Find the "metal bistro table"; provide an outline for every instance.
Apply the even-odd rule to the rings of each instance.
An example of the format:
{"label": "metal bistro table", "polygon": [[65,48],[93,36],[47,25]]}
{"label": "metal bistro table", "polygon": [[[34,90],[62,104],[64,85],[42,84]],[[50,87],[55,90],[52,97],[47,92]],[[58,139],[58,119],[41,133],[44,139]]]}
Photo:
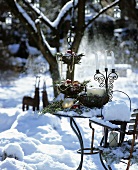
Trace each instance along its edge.
{"label": "metal bistro table", "polygon": [[[55,113],[53,114],[56,116],[61,117],[65,117],[70,118],[70,125],[72,129],[76,135],[79,141],[80,145],[80,149],[77,150],[77,154],[78,152],[81,156],[80,162],[79,165],[76,170],[80,170],[82,169],[83,161],[83,157],[84,155],[88,155],[99,154],[101,163],[106,170],[107,170],[106,166],[102,157],[102,153],[100,149],[94,147],[94,137],[95,130],[92,126],[93,123],[101,126],[104,127],[104,133],[99,146],[108,147],[109,143],[107,143],[108,134],[108,130],[114,131],[118,131],[120,133],[119,146],[121,145],[124,140],[125,134],[126,126],[128,122],[122,121],[105,121],[103,118],[103,108],[100,109],[90,109],[90,113],[89,111],[88,115],[85,111],[84,113],[80,115],[77,113],[70,111],[65,112],[63,111]],[[77,118],[88,118],[89,120],[89,126],[92,131],[91,142],[90,148],[86,148],[84,147],[82,135],[78,126],[75,120]],[[117,126],[120,125],[120,127]],[[109,168],[110,170],[110,165]]]}
{"label": "metal bistro table", "polygon": [[[80,149],[76,152],[78,153],[82,156],[81,157],[79,165],[77,169],[75,170],[80,170],[82,169],[83,159],[84,154],[94,154],[93,152],[94,148],[84,148],[83,140],[82,135],[78,126],[75,120],[75,118],[87,118],[89,119],[94,116],[90,116],[88,113],[88,116],[84,114],[85,115],[80,115],[74,112],[74,114],[70,114],[69,112],[71,111],[68,112],[64,112],[64,114],[60,113],[61,112],[57,113],[54,113],[55,116],[61,117],[65,117],[70,118],[70,125],[72,129],[76,135],[78,139],[80,144]],[[99,110],[99,114],[98,117],[100,117],[101,111],[102,113],[101,109],[97,109]],[[90,153],[85,153],[84,151],[86,150],[90,150]],[[90,145],[93,146],[93,143]],[[94,153],[98,153],[97,151]],[[92,113],[92,108],[91,111]],[[94,135],[93,133],[92,136]]]}

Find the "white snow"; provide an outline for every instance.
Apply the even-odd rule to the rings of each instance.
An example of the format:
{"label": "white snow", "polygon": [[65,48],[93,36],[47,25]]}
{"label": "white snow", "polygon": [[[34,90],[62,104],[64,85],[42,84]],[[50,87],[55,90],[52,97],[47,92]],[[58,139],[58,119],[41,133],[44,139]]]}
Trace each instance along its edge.
{"label": "white snow", "polygon": [[18,160],[22,161],[24,156],[24,153],[22,149],[18,143],[10,143],[6,145],[5,146],[3,149],[3,154],[6,154],[8,158],[9,157],[12,157],[17,159]]}
{"label": "white snow", "polygon": [[[3,84],[0,78],[0,159],[0,170],[5,170],[76,170],[80,161],[80,155],[76,152],[80,147],[80,145],[77,137],[72,130],[70,126],[69,118],[55,116],[49,113],[42,115],[36,111],[34,113],[31,108],[27,111],[22,112],[22,99],[24,95],[34,96],[34,90],[35,76],[22,74],[17,80]],[[109,103],[104,107],[103,112],[104,117],[107,121],[104,123],[111,126],[115,126],[108,122],[108,120],[129,120],[130,114],[128,97],[119,94],[113,96],[113,102]],[[137,74],[126,77],[120,78],[113,84],[115,85],[114,89],[125,91],[130,96],[132,103],[132,109],[138,108],[138,90]],[[94,110],[84,111],[82,115],[86,118],[74,118],[81,132],[85,148],[90,147],[91,141],[91,130],[89,126],[89,118],[101,121],[93,116],[101,115],[101,109],[92,109]],[[82,170],[105,170],[101,164],[98,153],[94,155],[84,155],[83,167]],[[46,17],[42,15],[41,16],[52,28],[57,27],[63,15],[71,6],[73,1],[72,0],[64,6],[55,20],[52,22]],[[54,98],[53,94],[52,83],[49,72],[45,75],[41,75],[40,92],[42,91],[43,80],[46,79],[48,98],[50,102]],[[82,68],[78,71],[81,79],[89,80],[93,73],[92,66],[94,62],[90,62],[90,60],[86,60],[86,56],[80,67],[87,62],[86,67],[90,66],[90,71]],[[94,145],[98,147],[103,135],[103,131],[102,127],[95,124],[93,124],[95,131]],[[36,28],[35,23],[19,5],[16,1],[17,8],[32,27],[32,29],[36,32]],[[118,163],[113,165],[113,170],[126,170],[126,165],[122,163]],[[78,114],[74,111],[66,112],[61,111],[60,114],[65,114],[69,116],[75,116]],[[51,52],[56,52],[55,49],[50,47],[43,35],[44,41],[48,48]],[[7,157],[4,161],[2,158],[5,152],[9,155],[13,155],[13,158]],[[15,48],[12,48],[12,53],[16,53],[18,45],[15,45]],[[113,152],[119,157],[122,153],[117,150]],[[134,164],[131,168],[131,170],[136,170],[138,165]],[[121,99],[126,103],[119,103]],[[40,107],[42,110],[42,100],[40,103]],[[31,48],[29,52],[33,52]],[[83,74],[80,74],[81,70]],[[14,158],[16,156],[18,160]],[[77,3],[77,0],[74,2]]]}
{"label": "white snow", "polygon": [[71,116],[75,116],[80,117],[78,116],[86,118],[90,118],[94,116],[101,116],[101,109],[90,109],[88,110],[84,109],[83,112],[83,114],[79,115],[77,112],[73,111],[66,111],[68,112],[60,111],[56,112],[61,115]]}
{"label": "white snow", "polygon": [[93,117],[89,119],[93,122],[95,122],[104,126],[107,126],[113,129],[116,128],[118,128],[118,126],[114,124],[113,124],[108,121],[101,119],[100,119],[96,117]]}
{"label": "white snow", "polygon": [[[39,50],[36,49],[36,48],[29,45],[27,41],[26,43],[27,47],[30,55],[40,55],[41,54]],[[20,44],[12,44],[8,45],[8,50],[9,50],[11,54],[13,54],[17,53],[17,52],[19,48]],[[19,55],[19,57],[20,57],[20,56]]]}
{"label": "white snow", "polygon": [[124,101],[119,100],[117,101],[108,102],[105,106],[104,108],[105,110],[104,116],[103,114],[105,120],[114,120],[125,121],[129,121],[130,119],[130,113],[131,115],[130,109]]}
{"label": "white snow", "polygon": [[[39,114],[35,111],[34,113],[31,108],[27,111],[22,112],[22,99],[24,95],[28,95],[32,96],[34,92],[35,77],[31,75],[26,76],[22,76],[15,81],[7,85],[4,86],[3,83],[0,87],[0,94],[1,92],[0,101],[0,124],[1,122],[0,131],[0,153],[1,159],[4,150],[14,155],[16,153],[19,160],[12,158],[7,157],[4,161],[0,161],[0,169],[7,170],[21,170],[25,169],[30,170],[41,170],[45,169],[50,170],[74,170],[78,167],[80,159],[80,155],[76,152],[80,147],[79,142],[76,136],[70,127],[69,118],[62,117],[58,117],[48,113],[44,115]],[[121,93],[116,93],[113,97],[113,102],[109,103],[104,107],[103,112],[104,116],[108,119],[117,118],[114,113],[114,109],[116,109],[116,113],[119,117],[118,111],[121,111],[119,119],[124,120],[129,118],[126,113],[130,114],[129,107],[129,102],[127,97]],[[132,75],[131,79],[126,77],[120,78],[116,81],[114,89],[120,89],[124,91],[131,97],[132,103],[132,109],[136,108],[138,107],[137,90],[137,85],[133,78],[137,75]],[[84,147],[90,147],[91,137],[91,130],[89,127],[89,118],[74,118],[82,134],[84,145]],[[92,156],[88,155],[84,155],[83,170],[89,170],[90,168],[94,170],[104,170],[100,162],[98,154]],[[48,72],[45,76],[41,74],[40,83],[40,91],[41,91],[44,77],[47,82],[47,87],[48,97],[51,102],[53,99],[53,90],[51,87],[51,79]],[[94,145],[98,147],[103,135],[102,127],[95,124],[93,124],[95,131]],[[81,116],[88,117],[93,117],[93,120],[97,115],[101,115],[101,109],[90,109],[89,111],[85,111]],[[126,165],[120,163],[114,165],[113,170],[121,169],[125,170]],[[73,111],[71,112],[62,112],[61,110],[60,114],[77,115],[77,113]],[[138,167],[135,163],[130,169],[134,170]],[[107,120],[104,124],[112,126]],[[109,116],[107,111],[106,113],[107,108],[111,111]],[[40,104],[42,110],[42,101]],[[125,103],[120,102],[122,99]],[[119,107],[114,107],[116,105]]]}
{"label": "white snow", "polygon": [[[15,81],[3,83],[1,78],[0,81],[0,159],[0,170],[24,170],[22,169],[30,170],[76,170],[80,161],[80,155],[76,152],[80,147],[80,145],[77,137],[72,130],[70,126],[70,122],[69,118],[56,116],[49,113],[42,115],[36,111],[34,113],[31,108],[27,111],[22,112],[22,100],[23,96],[28,95],[32,97],[34,95],[35,73],[32,74],[33,68],[30,68],[28,75],[23,74]],[[128,98],[120,93],[113,95],[113,102],[109,103],[104,107],[103,112],[104,117],[106,120],[105,124],[114,127],[108,120],[124,120],[128,121],[130,117],[129,104]],[[89,118],[99,120],[95,116],[101,115],[101,109],[91,109],[89,110],[84,110],[82,116],[85,118],[79,118],[78,114],[75,111],[67,112],[60,111],[59,114],[69,116],[78,116],[75,120],[81,132],[85,148],[90,147],[91,141],[91,130],[89,126]],[[138,108],[138,85],[137,74],[133,74],[128,77],[122,77],[117,79],[114,84],[114,89],[121,90],[128,94],[130,96],[132,103],[132,109]],[[79,81],[85,80],[89,80],[95,72],[92,68],[94,61],[90,62],[90,57],[94,58],[92,54],[83,58],[78,71],[80,77]],[[83,167],[82,170],[104,170],[101,164],[98,153],[94,155],[84,155]],[[41,75],[40,88],[40,95],[41,93],[44,79],[46,80],[47,92],[49,101],[54,100],[53,92],[52,81],[48,71],[46,75]],[[98,148],[103,135],[103,131],[102,127],[95,124],[93,124],[95,131],[94,145]],[[56,27],[64,13],[69,8],[73,1],[70,1],[59,14],[56,20],[52,22],[46,19],[49,24],[51,24],[51,27]],[[32,26],[35,31],[36,31],[35,23],[27,16],[24,10],[17,4],[18,9],[22,12],[24,16]],[[127,165],[120,163],[118,164],[114,164],[113,170],[125,170]],[[4,151],[9,155],[16,155],[18,159],[7,157],[3,162],[2,159]],[[56,53],[55,49],[49,46],[44,36],[43,37],[44,41],[50,51]],[[12,53],[16,53],[18,45],[15,45],[15,48],[12,48]],[[131,170],[137,170],[137,166],[135,163],[131,168]],[[42,110],[42,99],[39,106]],[[115,151],[116,154],[121,155],[121,152]],[[121,99],[126,103],[120,103]],[[94,84],[94,80],[92,80],[92,85]],[[33,52],[31,48],[29,52]],[[89,57],[89,61],[85,59]],[[42,66],[38,65],[39,69]]]}

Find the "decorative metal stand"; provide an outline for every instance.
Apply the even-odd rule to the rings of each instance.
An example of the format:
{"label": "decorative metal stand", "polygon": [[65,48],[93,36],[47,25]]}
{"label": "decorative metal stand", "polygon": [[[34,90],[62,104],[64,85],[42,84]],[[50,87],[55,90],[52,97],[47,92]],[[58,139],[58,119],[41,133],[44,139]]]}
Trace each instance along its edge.
{"label": "decorative metal stand", "polygon": [[115,80],[119,77],[118,76],[115,70],[116,69],[112,69],[112,71],[108,73],[108,68],[105,68],[105,75],[103,74],[98,70],[96,70],[96,74],[94,76],[94,80],[98,81],[100,85],[98,86],[101,87],[105,87],[106,91],[106,92],[109,96],[109,99],[111,102],[113,90],[113,86],[114,80]]}
{"label": "decorative metal stand", "polygon": [[[72,31],[71,29],[67,38],[67,42],[69,46],[68,50],[64,53],[66,54],[61,53],[57,53],[57,61],[61,61],[61,76],[62,74],[62,64],[67,64],[67,75],[66,79],[72,82],[74,82],[74,74],[75,64],[80,64],[81,57],[85,55],[83,53],[79,54],[78,54],[74,52],[73,52],[71,47],[72,45],[72,41],[74,38],[74,36]],[[68,87],[63,85],[62,83],[61,86],[58,86],[58,90],[62,93],[66,95],[72,95],[70,94],[71,92],[73,96],[74,94],[75,92],[75,96],[82,91],[81,88],[77,90],[73,90],[72,87],[68,86]],[[68,74],[69,73],[71,74]]]}
{"label": "decorative metal stand", "polygon": [[[79,54],[78,54],[74,52],[73,52],[71,48],[69,48],[66,52],[65,54],[59,53],[57,53],[57,61],[59,61],[63,62],[63,64],[67,64],[67,70],[70,74],[74,71],[75,67],[75,64],[80,64],[80,61],[83,55],[84,57],[84,54],[83,53]],[[68,43],[70,46],[70,42],[71,36],[69,39],[69,36],[67,40],[69,41]],[[71,79],[73,81],[74,78],[72,76],[71,78],[67,77],[67,79]],[[61,76],[62,74],[62,63],[61,64]]]}
{"label": "decorative metal stand", "polygon": [[75,25],[76,25],[75,22],[76,24],[75,17],[76,19],[75,14],[75,1],[73,0],[72,5],[71,14],[70,27],[67,34],[67,39],[68,49],[65,54],[60,53],[58,54],[57,55],[57,56],[59,60],[57,61],[63,61],[63,64],[67,64],[67,68],[66,79],[69,79],[73,81],[74,80],[75,64],[79,64],[81,59],[84,54],[80,53],[82,54],[76,54],[75,50],[73,49],[73,45],[75,38],[76,34],[75,33],[75,29],[77,29]]}

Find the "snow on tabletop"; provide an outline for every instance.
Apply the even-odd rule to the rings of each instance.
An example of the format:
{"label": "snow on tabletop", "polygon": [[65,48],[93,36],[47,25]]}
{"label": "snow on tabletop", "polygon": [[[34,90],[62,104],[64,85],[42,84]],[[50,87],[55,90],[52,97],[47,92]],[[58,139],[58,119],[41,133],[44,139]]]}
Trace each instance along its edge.
{"label": "snow on tabletop", "polygon": [[103,117],[104,115],[104,120],[113,120],[124,121],[128,121],[130,120],[130,116],[131,112],[130,114],[130,109],[124,101],[114,101],[107,103],[104,108],[104,113]]}
{"label": "snow on tabletop", "polygon": [[96,117],[92,117],[91,119],[90,117],[90,120],[96,122],[100,124],[102,124],[106,126],[110,127],[114,129],[114,128],[118,128],[118,126],[109,122],[110,121],[106,121],[102,119]]}
{"label": "snow on tabletop", "polygon": [[59,111],[56,113],[62,115],[67,116],[71,116],[69,117],[74,116],[80,116],[86,118],[88,118],[96,116],[101,116],[101,109],[89,109],[89,107],[87,111],[87,109],[84,109],[82,114],[78,114],[77,112],[72,110],[73,111]]}

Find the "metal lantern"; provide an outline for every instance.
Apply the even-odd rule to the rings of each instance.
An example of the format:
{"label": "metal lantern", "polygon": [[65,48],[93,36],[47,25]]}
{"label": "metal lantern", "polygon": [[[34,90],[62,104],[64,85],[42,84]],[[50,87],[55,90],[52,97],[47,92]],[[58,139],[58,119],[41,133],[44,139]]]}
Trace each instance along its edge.
{"label": "metal lantern", "polygon": [[85,14],[87,15],[91,13],[90,8],[87,6],[85,6]]}
{"label": "metal lantern", "polygon": [[73,29],[74,27],[72,25],[71,29],[69,29],[67,36],[67,42],[70,47],[71,47],[71,46],[74,41],[75,33],[74,34]]}
{"label": "metal lantern", "polygon": [[39,0],[37,0],[34,4],[35,7],[37,8],[41,7],[40,6]]}
{"label": "metal lantern", "polygon": [[119,7],[120,6],[115,6],[114,11],[114,18],[116,19],[120,19],[121,17],[121,11]]}
{"label": "metal lantern", "polygon": [[8,16],[6,17],[5,22],[7,25],[11,25],[12,23],[12,17],[11,12],[8,12]]}
{"label": "metal lantern", "polygon": [[28,2],[33,4],[36,8],[39,8],[40,6],[40,0],[28,0]]}

